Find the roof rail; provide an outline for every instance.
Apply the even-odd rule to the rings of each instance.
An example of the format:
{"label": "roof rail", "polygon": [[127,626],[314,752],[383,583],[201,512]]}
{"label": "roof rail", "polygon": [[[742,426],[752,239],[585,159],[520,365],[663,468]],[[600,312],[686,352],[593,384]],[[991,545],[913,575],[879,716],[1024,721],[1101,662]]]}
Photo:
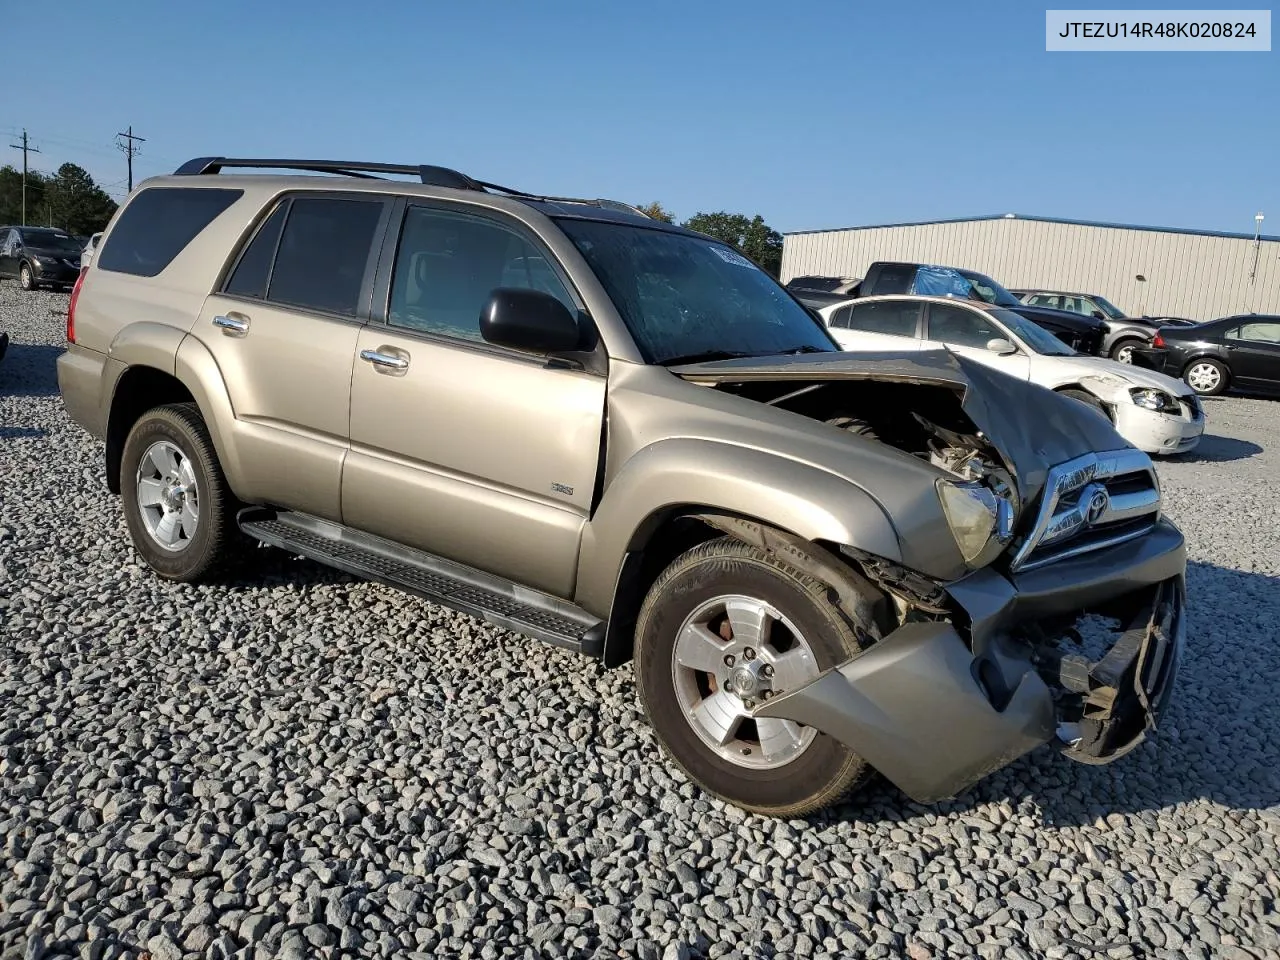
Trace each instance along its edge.
{"label": "roof rail", "polygon": [[216,174],[224,168],[283,169],[336,174],[367,179],[377,179],[378,173],[418,177],[423,184],[470,190],[483,190],[482,185],[463,174],[449,168],[427,165],[412,165],[347,161],[212,157],[194,158],[183,164],[175,171],[175,175],[193,175]]}
{"label": "roof rail", "polygon": [[326,160],[201,157],[185,162],[174,172],[177,176],[218,174],[223,168],[281,169],[335,174],[366,179],[380,179],[381,174],[416,176],[426,185],[485,192],[494,191],[521,199],[589,205],[616,210],[647,217],[638,207],[619,201],[538,195],[474,179],[455,170],[438,166]]}

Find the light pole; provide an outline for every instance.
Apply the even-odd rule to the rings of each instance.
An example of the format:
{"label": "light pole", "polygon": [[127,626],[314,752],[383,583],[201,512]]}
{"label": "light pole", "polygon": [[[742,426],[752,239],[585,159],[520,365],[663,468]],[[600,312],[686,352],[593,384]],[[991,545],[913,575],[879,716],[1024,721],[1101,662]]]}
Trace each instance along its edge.
{"label": "light pole", "polygon": [[1260,212],[1255,215],[1254,259],[1250,275],[1250,282],[1253,283],[1256,276],[1256,271],[1260,249],[1260,235],[1261,225],[1264,219],[1264,214]]}

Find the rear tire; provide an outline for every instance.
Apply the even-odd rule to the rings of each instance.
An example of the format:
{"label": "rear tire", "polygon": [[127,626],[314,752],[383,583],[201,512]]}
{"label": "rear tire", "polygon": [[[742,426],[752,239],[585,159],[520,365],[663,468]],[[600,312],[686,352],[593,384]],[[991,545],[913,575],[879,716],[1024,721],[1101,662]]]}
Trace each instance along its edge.
{"label": "rear tire", "polygon": [[1132,352],[1134,348],[1140,346],[1142,341],[1136,338],[1126,338],[1118,341],[1113,345],[1110,354],[1111,359],[1124,364],[1131,365],[1133,364]]}
{"label": "rear tire", "polygon": [[1199,396],[1215,396],[1221,394],[1228,388],[1230,381],[1230,374],[1225,365],[1211,358],[1201,358],[1190,362],[1184,370],[1183,379]]}
{"label": "rear tire", "polygon": [[[861,651],[864,642],[827,602],[828,587],[755,547],[729,537],[703,543],[679,557],[659,576],[646,597],[637,619],[635,667],[641,702],[665,752],[695,783],[714,795],[747,810],[773,816],[801,816],[830,805],[849,793],[870,770],[865,761],[831,736],[789,721],[757,721],[744,716],[746,696],[738,694],[742,668],[753,670],[769,693],[785,693]],[[864,639],[879,636],[871,600],[860,596],[854,618]],[[717,747],[716,727],[707,720],[716,721],[724,732]],[[679,638],[694,631],[696,644]],[[734,668],[719,665],[732,655]]]}
{"label": "rear tire", "polygon": [[1096,397],[1086,391],[1075,389],[1066,389],[1059,391],[1061,395],[1078,401],[1091,409],[1110,423],[1111,418],[1104,404]]}
{"label": "rear tire", "polygon": [[194,403],[182,403],[157,407],[145,413],[133,426],[124,445],[121,463],[120,486],[125,516],[134,547],[152,569],[163,578],[183,582],[198,582],[219,570],[236,555],[243,540],[234,521],[238,505],[227,484],[206,427]]}

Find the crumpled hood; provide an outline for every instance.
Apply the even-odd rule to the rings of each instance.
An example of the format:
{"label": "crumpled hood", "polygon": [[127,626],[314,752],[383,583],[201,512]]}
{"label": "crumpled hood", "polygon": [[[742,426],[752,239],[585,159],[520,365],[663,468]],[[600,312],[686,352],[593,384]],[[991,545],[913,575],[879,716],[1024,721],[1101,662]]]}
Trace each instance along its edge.
{"label": "crumpled hood", "polygon": [[1104,386],[1118,392],[1126,391],[1133,387],[1157,389],[1177,397],[1189,397],[1192,392],[1184,382],[1156,371],[1134,365],[1123,364],[1105,358],[1080,355],[1053,358],[1055,367],[1061,370],[1069,370],[1081,380]]}
{"label": "crumpled hood", "polygon": [[1077,401],[1020,380],[948,351],[940,350],[914,353],[829,353],[747,358],[674,366],[669,371],[687,380],[705,383],[763,380],[811,381],[857,379],[942,386],[962,391],[962,409],[1004,460],[1015,480],[1021,502],[1026,505],[1041,492],[1049,468],[1092,452],[1125,449],[1130,446],[1106,420]]}

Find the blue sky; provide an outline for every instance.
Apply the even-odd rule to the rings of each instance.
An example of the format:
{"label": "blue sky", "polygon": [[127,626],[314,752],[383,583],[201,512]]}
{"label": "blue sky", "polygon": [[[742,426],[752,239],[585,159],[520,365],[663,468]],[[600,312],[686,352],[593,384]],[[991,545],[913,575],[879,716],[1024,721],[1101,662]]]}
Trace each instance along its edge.
{"label": "blue sky", "polygon": [[10,94],[0,104],[1,163],[22,162],[11,135],[25,126],[42,151],[37,166],[77,161],[122,195],[125,159],[112,147],[113,135],[130,124],[145,138],[134,178],[168,171],[188,157],[211,154],[306,156],[439,163],[487,180],[540,192],[660,201],[682,218],[701,210],[758,213],[782,231],[1003,212],[1250,232],[1255,211],[1268,212],[1264,233],[1280,233],[1280,52],[1237,54],[1045,53],[1045,5],[1033,3],[896,3],[649,0],[643,3],[495,0],[390,2],[231,0],[205,4],[119,0],[113,3],[5,4],[5,62]]}

